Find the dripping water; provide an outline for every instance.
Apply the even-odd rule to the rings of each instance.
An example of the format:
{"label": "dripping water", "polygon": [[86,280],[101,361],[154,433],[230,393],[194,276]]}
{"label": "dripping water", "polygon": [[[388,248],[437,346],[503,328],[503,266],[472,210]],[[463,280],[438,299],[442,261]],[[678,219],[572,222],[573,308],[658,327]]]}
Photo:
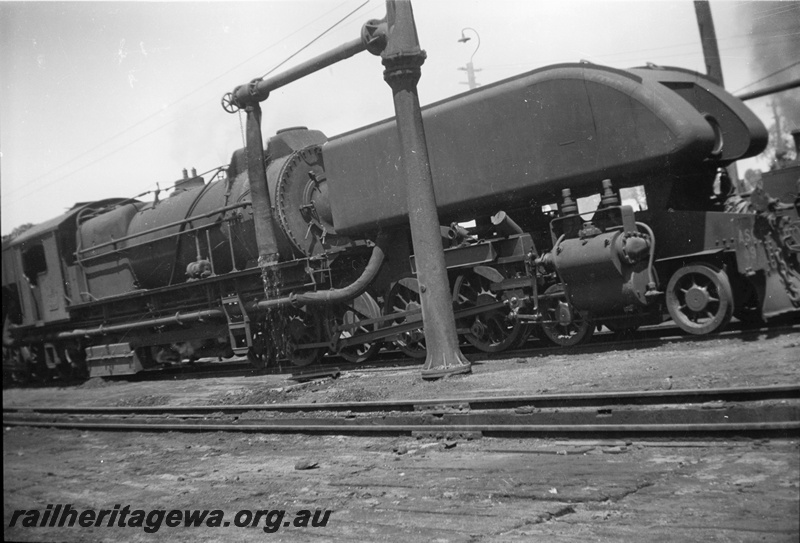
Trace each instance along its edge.
{"label": "dripping water", "polygon": [[[268,363],[288,358],[290,347],[287,325],[287,311],[282,305],[267,310],[263,325],[264,343],[264,360]],[[262,278],[266,300],[279,298],[281,287],[283,282],[280,269],[273,265],[262,265]]]}

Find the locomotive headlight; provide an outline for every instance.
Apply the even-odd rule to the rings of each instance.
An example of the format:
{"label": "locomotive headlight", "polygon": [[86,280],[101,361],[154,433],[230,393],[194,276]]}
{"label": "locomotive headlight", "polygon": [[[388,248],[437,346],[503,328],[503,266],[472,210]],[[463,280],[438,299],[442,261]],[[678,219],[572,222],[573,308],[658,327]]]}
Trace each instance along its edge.
{"label": "locomotive headlight", "polygon": [[646,235],[638,232],[626,232],[617,238],[617,250],[620,260],[632,265],[645,259],[649,258],[650,252],[650,240]]}

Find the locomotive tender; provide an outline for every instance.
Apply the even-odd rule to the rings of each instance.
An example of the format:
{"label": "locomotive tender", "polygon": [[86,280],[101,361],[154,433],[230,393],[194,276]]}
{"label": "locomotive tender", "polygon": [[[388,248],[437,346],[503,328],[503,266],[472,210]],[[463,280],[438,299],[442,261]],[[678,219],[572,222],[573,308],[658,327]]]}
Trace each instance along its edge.
{"label": "locomotive tender", "polygon": [[[726,211],[729,183],[724,167],[761,152],[767,144],[767,129],[743,103],[700,74],[676,68],[651,67],[621,70],[581,62],[545,67],[422,108],[455,316],[460,336],[481,351],[498,352],[523,343],[531,333],[565,347],[586,341],[600,324],[619,332],[670,318],[687,333],[706,334],[721,330],[733,317],[766,319],[800,309],[800,224],[797,207],[777,203],[748,214]],[[240,148],[210,182],[185,172],[169,196],[148,202],[122,198],[77,204],[65,214],[34,227],[3,246],[2,268],[4,367],[43,375],[53,369],[88,368],[91,377],[132,373],[167,360],[245,354],[258,366],[274,360],[304,367],[329,352],[360,363],[388,344],[413,357],[425,356],[425,345],[403,180],[398,174],[399,144],[393,118],[331,138],[302,126],[279,131],[265,143],[266,169],[279,255],[273,283],[265,294],[258,258],[245,152]]]}

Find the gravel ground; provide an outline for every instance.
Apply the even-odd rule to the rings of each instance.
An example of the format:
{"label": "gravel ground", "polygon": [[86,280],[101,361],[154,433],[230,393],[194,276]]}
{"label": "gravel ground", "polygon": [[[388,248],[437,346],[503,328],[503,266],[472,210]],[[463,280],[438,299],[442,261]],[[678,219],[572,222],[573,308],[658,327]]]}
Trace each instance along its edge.
{"label": "gravel ground", "polygon": [[[706,442],[576,441],[493,439],[439,441],[408,438],[270,435],[97,432],[19,428],[4,428],[4,539],[31,541],[466,541],[640,542],[645,537],[653,541],[761,541],[796,542],[800,536],[800,448],[796,438],[768,440],[715,440]],[[435,398],[543,393],[675,389],[800,383],[800,328],[783,333],[647,343],[645,348],[598,349],[582,354],[559,353],[475,363],[472,374],[433,382],[422,381],[417,368],[344,372],[340,377],[298,385],[281,375],[134,382],[91,380],[79,386],[4,390],[3,405],[157,405],[234,404]],[[219,510],[230,527],[168,527],[165,523],[151,533],[140,527],[99,524],[88,528],[24,527],[22,513],[11,527],[14,510],[46,510],[48,504],[71,504],[73,509],[120,509],[128,505],[133,510]],[[294,527],[299,511],[332,511],[325,527]],[[254,528],[235,528],[237,512],[265,510]],[[266,512],[287,511],[282,524]]]}
{"label": "gravel ground", "polygon": [[92,380],[75,387],[4,390],[3,405],[121,405],[256,404],[260,403],[357,401],[551,393],[676,389],[787,384],[800,383],[800,326],[790,331],[777,335],[770,333],[686,340],[666,340],[655,346],[649,341],[643,349],[633,344],[623,349],[601,347],[579,354],[564,352],[473,363],[472,374],[435,381],[422,381],[418,369],[412,367],[377,371],[346,371],[337,379],[323,379],[298,386],[287,374],[250,377],[220,377],[140,382]]}

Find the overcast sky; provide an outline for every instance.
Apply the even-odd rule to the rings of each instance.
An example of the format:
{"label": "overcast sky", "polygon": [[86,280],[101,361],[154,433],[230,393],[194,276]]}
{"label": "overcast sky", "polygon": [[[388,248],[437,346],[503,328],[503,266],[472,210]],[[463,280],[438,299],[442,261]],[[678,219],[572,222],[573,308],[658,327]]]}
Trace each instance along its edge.
{"label": "overcast sky", "polygon": [[[186,167],[201,173],[227,163],[233,151],[244,145],[240,118],[222,111],[220,98],[236,86],[263,75],[366,1],[365,5],[283,67],[290,66],[358,37],[363,22],[385,15],[384,0],[265,1],[259,2],[0,2],[0,197],[3,234],[20,224],[41,222],[64,212],[76,202],[136,194],[172,184]],[[428,53],[418,90],[423,105],[467,90],[463,67],[473,54],[478,83],[486,84],[550,64],[586,60],[619,68],[655,63],[705,71],[694,8],[692,1],[418,0],[413,5],[421,45]],[[264,105],[263,132],[268,136],[283,127],[304,125],[332,135],[394,115],[390,88],[383,82],[380,58],[363,53],[273,93]],[[800,77],[800,2],[737,2],[712,0],[711,6],[719,42],[726,88],[735,92]],[[768,120],[768,99],[748,104]],[[757,80],[794,63],[790,68],[753,85]],[[464,27],[472,40],[458,43]]]}

